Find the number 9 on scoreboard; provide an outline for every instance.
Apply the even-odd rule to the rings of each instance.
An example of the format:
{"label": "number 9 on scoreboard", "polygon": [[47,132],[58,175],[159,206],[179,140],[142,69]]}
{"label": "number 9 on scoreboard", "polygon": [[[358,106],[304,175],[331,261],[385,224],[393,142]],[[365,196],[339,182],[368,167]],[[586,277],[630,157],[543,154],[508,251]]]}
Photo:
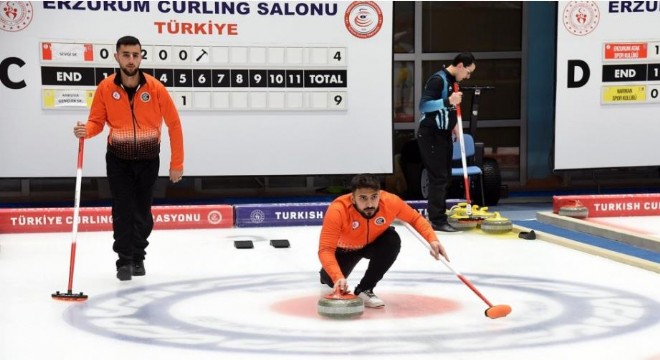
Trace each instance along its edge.
{"label": "number 9 on scoreboard", "polygon": [[329,92],[328,95],[329,97],[328,102],[328,106],[330,109],[337,110],[341,110],[346,109],[347,93],[345,92]]}

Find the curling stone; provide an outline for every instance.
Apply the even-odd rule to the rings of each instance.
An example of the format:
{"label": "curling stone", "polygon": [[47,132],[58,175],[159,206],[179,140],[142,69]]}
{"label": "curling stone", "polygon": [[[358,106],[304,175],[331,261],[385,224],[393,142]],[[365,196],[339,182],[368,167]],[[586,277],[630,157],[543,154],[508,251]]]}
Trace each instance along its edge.
{"label": "curling stone", "polygon": [[472,215],[476,217],[479,217],[484,219],[492,217],[496,216],[494,215],[496,214],[492,212],[488,212],[488,207],[481,207],[481,208],[477,205],[473,205],[472,208]]}
{"label": "curling stone", "polygon": [[494,217],[494,214],[487,212],[488,207],[481,208],[477,205],[470,206],[468,203],[460,203],[455,205],[447,212],[448,222],[451,226],[458,230],[470,230],[475,228],[481,224],[486,218]]}
{"label": "curling stone", "polygon": [[[471,216],[474,217],[485,218],[494,216],[494,214],[487,211],[489,207],[480,207],[476,204],[469,206],[469,203],[459,203],[451,207],[446,213],[448,217],[452,216],[461,217]],[[471,210],[470,214],[468,214],[468,210]]]}
{"label": "curling stone", "polygon": [[488,218],[484,220],[481,224],[481,228],[484,232],[489,233],[504,233],[508,232],[512,230],[512,222],[506,218],[502,217],[498,212],[495,212],[493,217]]}
{"label": "curling stone", "polygon": [[466,209],[468,205],[467,203],[463,202],[464,203],[459,203],[455,205],[453,205],[450,209],[446,211],[447,216],[449,217],[456,214],[461,214],[461,215],[466,213]]}
{"label": "curling stone", "polygon": [[317,308],[318,314],[324,317],[332,319],[350,319],[360,317],[364,311],[364,304],[362,299],[353,294],[347,293],[342,294],[340,293],[334,292],[321,297],[318,302]]}
{"label": "curling stone", "polygon": [[458,230],[470,230],[476,228],[478,224],[483,220],[479,218],[472,218],[466,215],[455,214],[447,218],[449,225]]}
{"label": "curling stone", "polygon": [[561,207],[558,213],[561,216],[565,216],[584,219],[588,217],[588,208],[582,205],[582,203],[578,200],[574,200],[574,205],[565,205]]}

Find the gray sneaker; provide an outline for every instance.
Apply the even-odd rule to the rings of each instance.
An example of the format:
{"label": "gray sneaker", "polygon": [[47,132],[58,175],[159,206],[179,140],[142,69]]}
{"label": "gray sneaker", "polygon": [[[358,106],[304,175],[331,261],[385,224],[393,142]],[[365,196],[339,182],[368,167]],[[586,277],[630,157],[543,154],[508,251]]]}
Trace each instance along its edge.
{"label": "gray sneaker", "polygon": [[385,306],[385,303],[380,299],[370,290],[362,290],[358,295],[358,297],[362,299],[364,303],[364,306],[370,308],[380,308]]}

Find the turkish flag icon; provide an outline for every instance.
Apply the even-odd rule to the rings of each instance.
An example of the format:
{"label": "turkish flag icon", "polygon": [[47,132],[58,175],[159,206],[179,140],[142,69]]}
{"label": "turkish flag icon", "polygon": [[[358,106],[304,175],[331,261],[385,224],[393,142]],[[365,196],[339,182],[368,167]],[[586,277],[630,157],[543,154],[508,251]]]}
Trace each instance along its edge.
{"label": "turkish flag icon", "polygon": [[51,43],[47,42],[49,43],[44,42],[41,47],[42,51],[42,60],[52,60],[52,47]]}

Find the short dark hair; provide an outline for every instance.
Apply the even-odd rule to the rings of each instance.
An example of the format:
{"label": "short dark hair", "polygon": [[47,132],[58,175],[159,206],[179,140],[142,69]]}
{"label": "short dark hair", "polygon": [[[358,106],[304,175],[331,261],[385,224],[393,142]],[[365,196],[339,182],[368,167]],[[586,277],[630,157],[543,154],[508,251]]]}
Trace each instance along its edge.
{"label": "short dark hair", "polygon": [[461,63],[466,67],[470,66],[471,65],[475,62],[475,58],[473,54],[470,52],[462,52],[455,57],[452,63],[453,66],[456,66]]}
{"label": "short dark hair", "polygon": [[358,189],[365,188],[371,189],[376,191],[380,190],[380,181],[375,175],[369,174],[358,174],[353,177],[351,181],[351,193]]}
{"label": "short dark hair", "polygon": [[119,51],[119,47],[123,45],[139,45],[141,48],[141,44],[140,42],[136,37],[132,36],[123,36],[117,41],[116,46],[116,51]]}

